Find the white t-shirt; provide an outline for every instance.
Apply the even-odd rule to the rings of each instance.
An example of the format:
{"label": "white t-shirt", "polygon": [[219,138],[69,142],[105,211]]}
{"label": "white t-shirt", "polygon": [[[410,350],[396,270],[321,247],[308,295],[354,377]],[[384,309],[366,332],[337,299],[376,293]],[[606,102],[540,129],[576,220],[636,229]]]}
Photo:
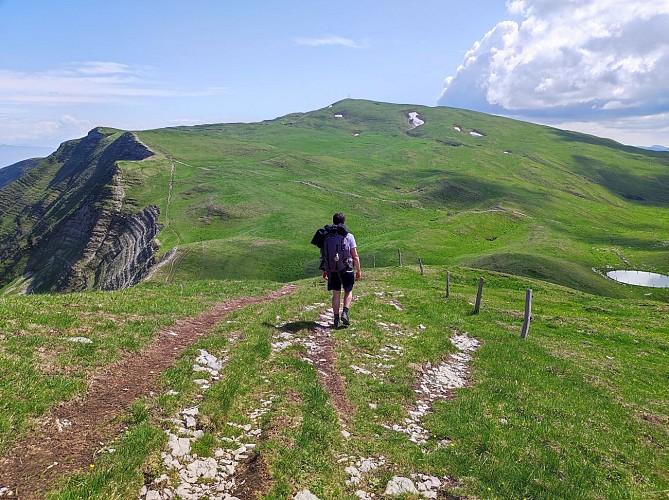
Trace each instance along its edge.
{"label": "white t-shirt", "polygon": [[352,249],[357,247],[355,239],[353,235],[349,232],[346,237],[345,239],[348,243],[349,248]]}

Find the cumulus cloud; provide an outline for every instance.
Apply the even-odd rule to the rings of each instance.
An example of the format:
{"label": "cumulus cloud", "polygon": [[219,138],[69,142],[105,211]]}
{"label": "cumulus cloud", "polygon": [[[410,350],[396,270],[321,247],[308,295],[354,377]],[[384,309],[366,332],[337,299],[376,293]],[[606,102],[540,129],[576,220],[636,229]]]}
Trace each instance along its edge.
{"label": "cumulus cloud", "polygon": [[348,48],[363,48],[363,44],[359,43],[354,40],[337,36],[326,36],[328,37],[316,38],[304,38],[298,37],[293,39],[298,45],[315,46],[317,47],[322,46],[340,46]]}
{"label": "cumulus cloud", "polygon": [[494,112],[509,111],[531,116],[541,116],[575,120],[583,117],[613,119],[630,116],[647,116],[669,111],[669,93],[665,90],[669,77],[669,0],[565,0],[558,2],[551,0],[509,0],[506,5],[510,16],[518,19],[500,22],[469,50],[454,75],[447,77],[438,103]]}

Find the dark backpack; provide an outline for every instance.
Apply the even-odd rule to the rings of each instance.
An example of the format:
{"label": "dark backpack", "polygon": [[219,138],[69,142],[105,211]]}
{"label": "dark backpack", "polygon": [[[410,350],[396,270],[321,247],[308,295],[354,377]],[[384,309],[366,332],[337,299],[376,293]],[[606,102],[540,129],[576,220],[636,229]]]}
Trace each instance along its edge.
{"label": "dark backpack", "polygon": [[323,241],[323,245],[321,249],[322,266],[324,271],[331,272],[339,272],[344,271],[350,268],[352,260],[351,255],[351,250],[346,236],[337,231],[327,233]]}
{"label": "dark backpack", "polygon": [[351,250],[346,239],[346,237],[349,232],[347,227],[343,224],[327,225],[317,230],[311,241],[311,243],[320,249],[321,259],[320,269],[331,272],[340,272],[352,268]]}

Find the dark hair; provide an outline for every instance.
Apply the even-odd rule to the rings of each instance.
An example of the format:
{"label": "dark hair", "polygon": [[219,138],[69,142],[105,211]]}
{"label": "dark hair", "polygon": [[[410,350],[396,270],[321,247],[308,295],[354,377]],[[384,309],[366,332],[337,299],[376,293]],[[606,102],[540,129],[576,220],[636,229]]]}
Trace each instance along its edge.
{"label": "dark hair", "polygon": [[338,212],[333,215],[333,224],[344,224],[345,222],[345,217],[343,213],[339,212]]}

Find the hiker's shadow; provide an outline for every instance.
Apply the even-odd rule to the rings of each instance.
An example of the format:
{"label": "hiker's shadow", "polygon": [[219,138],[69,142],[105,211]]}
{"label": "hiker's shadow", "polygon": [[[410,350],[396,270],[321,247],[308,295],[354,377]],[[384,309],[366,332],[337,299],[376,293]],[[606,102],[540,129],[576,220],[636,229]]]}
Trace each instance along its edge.
{"label": "hiker's shadow", "polygon": [[279,331],[287,331],[291,333],[295,333],[299,331],[306,330],[311,330],[315,329],[319,326],[316,322],[312,321],[294,321],[296,322],[291,322],[281,325],[276,325],[269,323],[265,322],[264,325],[265,326],[273,328]]}

